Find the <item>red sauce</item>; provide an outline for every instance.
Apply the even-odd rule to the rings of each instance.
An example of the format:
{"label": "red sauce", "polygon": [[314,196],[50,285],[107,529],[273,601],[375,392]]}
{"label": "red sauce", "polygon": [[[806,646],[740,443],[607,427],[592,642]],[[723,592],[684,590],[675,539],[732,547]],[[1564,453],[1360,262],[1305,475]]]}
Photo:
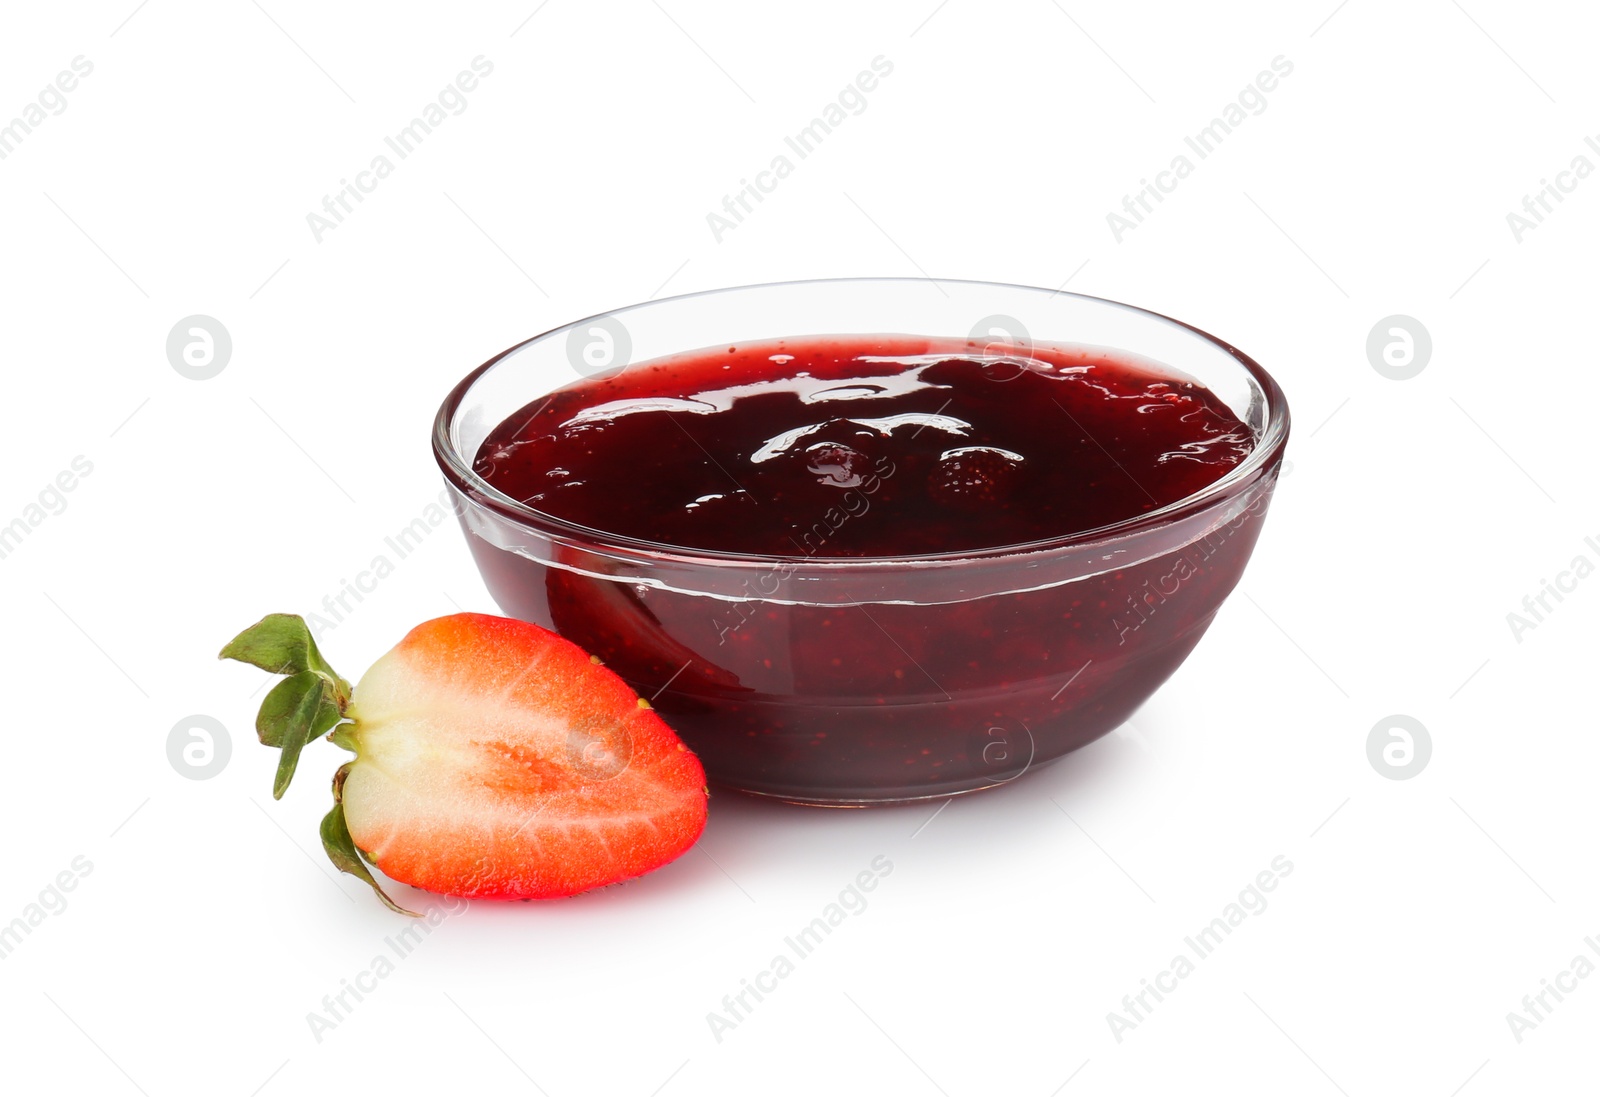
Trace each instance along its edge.
{"label": "red sauce", "polygon": [[[1252,433],[1205,387],[1096,352],[1034,349],[1028,359],[985,360],[963,341],[858,337],[739,346],[630,367],[615,377],[580,381],[524,408],[490,433],[477,454],[475,470],[501,492],[548,514],[606,533],[670,545],[764,556],[849,557],[918,556],[1027,543],[1091,530],[1185,498],[1219,478],[1248,455]],[[846,510],[849,521],[825,521],[829,509]]]}

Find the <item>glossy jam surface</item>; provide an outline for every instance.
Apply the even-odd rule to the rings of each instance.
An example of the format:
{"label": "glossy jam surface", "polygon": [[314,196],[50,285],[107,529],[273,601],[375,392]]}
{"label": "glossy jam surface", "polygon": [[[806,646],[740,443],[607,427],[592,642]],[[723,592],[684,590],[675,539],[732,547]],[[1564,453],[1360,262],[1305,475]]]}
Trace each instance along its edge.
{"label": "glossy jam surface", "polygon": [[[518,552],[519,523],[497,514],[468,539],[490,591],[506,612],[557,630],[602,660],[659,710],[722,785],[806,803],[866,803],[940,796],[1005,783],[1116,728],[1181,664],[1241,575],[1269,502],[1279,455],[1154,550],[1104,556],[1106,569],[1057,583],[1039,581],[1040,552],[948,558],[934,565],[878,562],[906,577],[898,597],[866,601],[812,598],[790,572],[826,558],[920,556],[1043,541],[1134,517],[1189,495],[1225,475],[1248,454],[1255,436],[1202,386],[1097,352],[1035,349],[1027,359],[962,342],[891,337],[725,347],[579,382],[527,406],[493,430],[477,453],[477,472],[498,490],[573,524],[651,542],[799,560],[756,573],[738,597],[611,576],[604,556],[536,538]],[[948,596],[978,573],[973,595]]]}
{"label": "glossy jam surface", "polygon": [[857,337],[784,341],[724,348],[631,367],[611,378],[582,380],[524,408],[492,431],[476,455],[475,470],[498,490],[547,514],[605,533],[675,546],[775,557],[916,557],[1029,543],[1092,530],[1185,498],[1219,478],[1248,455],[1252,433],[1204,386],[1095,351],[1034,348],[1005,355],[959,340]]}

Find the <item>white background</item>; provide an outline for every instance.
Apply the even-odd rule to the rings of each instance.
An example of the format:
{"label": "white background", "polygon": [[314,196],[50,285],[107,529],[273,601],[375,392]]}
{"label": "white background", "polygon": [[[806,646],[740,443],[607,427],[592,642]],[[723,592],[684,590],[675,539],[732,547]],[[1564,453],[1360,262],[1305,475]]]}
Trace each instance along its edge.
{"label": "white background", "polygon": [[[447,15],[431,4],[8,4],[0,31],[0,122],[83,54],[94,72],[0,164],[0,302],[6,389],[0,525],[19,516],[77,455],[93,470],[0,566],[7,713],[0,923],[21,915],[79,855],[93,868],[0,965],[4,1076],[38,1091],[182,1094],[402,1091],[463,1082],[542,1093],[1152,1093],[1522,1094],[1592,1086],[1600,977],[1588,978],[1518,1043],[1506,1018],[1600,936],[1593,680],[1600,578],[1587,578],[1519,642],[1506,617],[1600,539],[1593,475],[1597,179],[1587,179],[1519,243],[1505,217],[1600,135],[1593,14],[1573,5],[1482,1],[1342,4],[817,3],[786,8],[679,0],[495,2]],[[438,495],[427,429],[444,392],[469,368],[533,332],[654,295],[795,277],[918,273],[1059,287],[1128,301],[1191,321],[1239,345],[1280,378],[1296,416],[1287,473],[1247,576],[1191,659],[1126,728],[1007,788],[933,807],[828,813],[716,795],[700,847],[644,880],[561,903],[474,906],[443,924],[320,1043],[306,1021],[405,924],[324,862],[315,833],[339,751],[315,744],[282,803],[251,726],[262,675],[213,658],[223,641],[268,610],[311,612]],[[352,679],[421,619],[491,605],[456,529],[443,526],[322,643]],[[895,866],[870,901],[719,1044],[705,1020],[879,854]],[[1105,218],[1280,54],[1295,68],[1254,115],[1119,244]],[[479,54],[494,72],[344,223],[317,242],[305,219]],[[880,54],[894,72],[743,224],[717,241],[705,219]],[[1294,864],[1269,901],[1119,1043],[1106,1018],[1280,854]],[[215,380],[184,380],[166,361],[167,332],[189,314],[214,315],[233,335],[232,360]],[[1367,362],[1367,332],[1397,312],[1428,327],[1434,356],[1416,379],[1389,381]],[[1434,750],[1420,776],[1392,781],[1367,761],[1368,732],[1391,713],[1422,721]],[[216,778],[191,781],[167,761],[168,732],[194,713],[226,725],[233,756]]]}

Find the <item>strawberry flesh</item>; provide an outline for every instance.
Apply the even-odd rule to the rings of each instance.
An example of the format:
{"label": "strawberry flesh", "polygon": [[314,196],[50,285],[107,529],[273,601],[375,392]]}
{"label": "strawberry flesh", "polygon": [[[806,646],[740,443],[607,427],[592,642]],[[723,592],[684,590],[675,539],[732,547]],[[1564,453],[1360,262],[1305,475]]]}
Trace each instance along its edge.
{"label": "strawberry flesh", "polygon": [[357,752],[341,788],[344,812],[353,844],[390,878],[425,890],[474,898],[525,899],[567,896],[641,875],[680,856],[697,840],[705,824],[707,798],[703,768],[667,725],[618,677],[570,642],[532,623],[476,614],[460,614],[420,624],[358,681],[346,714],[355,724],[342,736]]}

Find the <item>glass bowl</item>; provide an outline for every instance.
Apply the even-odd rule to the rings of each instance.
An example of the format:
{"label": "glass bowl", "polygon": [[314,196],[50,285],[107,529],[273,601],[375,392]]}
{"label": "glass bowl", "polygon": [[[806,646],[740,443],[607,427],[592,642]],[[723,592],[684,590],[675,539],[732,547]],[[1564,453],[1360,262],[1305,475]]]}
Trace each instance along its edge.
{"label": "glass bowl", "polygon": [[[1259,534],[1282,461],[1290,421],[1284,394],[1261,366],[1219,339],[1166,316],[1098,298],[1012,285],[917,279],[844,279],[758,285],[650,301],[556,328],[513,347],[472,372],[448,395],[436,420],[433,444],[474,557],[490,593],[506,613],[557,631],[601,659],[658,709],[720,785],[800,803],[851,806],[948,796],[1008,782],[1117,728],[1182,663],[1239,579]],[[1176,503],[1087,532],[1035,543],[912,558],[759,557],[650,543],[563,522],[498,492],[473,471],[474,456],[491,429],[539,397],[578,378],[700,348],[787,337],[890,333],[940,337],[979,335],[998,367],[1033,343],[1108,348],[1205,384],[1255,435],[1252,453],[1218,481]]]}

